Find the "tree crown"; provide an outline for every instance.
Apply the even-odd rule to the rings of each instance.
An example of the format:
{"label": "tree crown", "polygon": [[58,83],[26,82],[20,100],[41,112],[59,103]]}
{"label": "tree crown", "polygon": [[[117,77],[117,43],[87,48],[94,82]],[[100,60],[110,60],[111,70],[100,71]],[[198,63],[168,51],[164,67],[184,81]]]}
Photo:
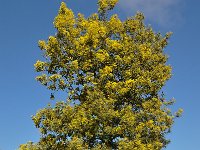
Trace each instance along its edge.
{"label": "tree crown", "polygon": [[[168,142],[164,135],[169,132],[174,120],[174,116],[166,106],[174,101],[167,101],[159,93],[161,89],[171,76],[171,67],[166,64],[167,57],[162,50],[166,47],[171,33],[167,33],[164,37],[159,33],[155,33],[151,27],[145,25],[143,21],[144,17],[142,13],[138,13],[134,16],[122,22],[116,14],[107,19],[107,11],[112,10],[119,0],[98,0],[99,7],[98,12],[86,18],[80,13],[75,17],[73,11],[66,7],[66,3],[61,3],[58,14],[54,21],[54,25],[57,30],[56,36],[50,36],[47,41],[39,41],[39,46],[43,52],[45,60],[36,62],[35,67],[36,71],[43,73],[36,78],[41,84],[54,91],[60,90],[67,91],[67,102],[58,102],[54,108],[50,106],[38,112],[33,118],[36,127],[39,128],[42,135],[40,140],[37,144],[29,143],[25,145],[21,145],[21,149],[26,149],[32,147],[39,149],[122,149],[160,149],[166,146]],[[70,104],[74,101],[74,105]]]}

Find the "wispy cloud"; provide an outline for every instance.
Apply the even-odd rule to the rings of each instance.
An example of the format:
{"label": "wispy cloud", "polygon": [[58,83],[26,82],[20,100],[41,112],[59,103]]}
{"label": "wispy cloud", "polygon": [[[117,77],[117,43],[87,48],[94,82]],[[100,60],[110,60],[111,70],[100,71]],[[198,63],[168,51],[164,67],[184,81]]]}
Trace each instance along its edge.
{"label": "wispy cloud", "polygon": [[158,23],[159,25],[166,26],[171,26],[180,23],[182,19],[181,11],[183,4],[181,1],[182,0],[120,0],[119,3],[122,8],[129,14],[138,11],[143,12],[146,18],[154,22],[154,23]]}

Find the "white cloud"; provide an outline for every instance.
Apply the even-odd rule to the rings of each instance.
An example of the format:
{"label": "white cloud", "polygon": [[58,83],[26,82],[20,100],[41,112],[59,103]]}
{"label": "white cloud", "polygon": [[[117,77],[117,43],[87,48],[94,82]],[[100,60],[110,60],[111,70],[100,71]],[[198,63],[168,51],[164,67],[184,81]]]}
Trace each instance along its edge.
{"label": "white cloud", "polygon": [[181,13],[181,9],[183,5],[180,0],[120,0],[119,3],[122,8],[126,13],[130,14],[131,12],[132,16],[134,12],[139,11],[144,13],[145,17],[149,20],[153,21],[153,22],[163,26],[169,26],[180,23],[180,22],[182,19]]}

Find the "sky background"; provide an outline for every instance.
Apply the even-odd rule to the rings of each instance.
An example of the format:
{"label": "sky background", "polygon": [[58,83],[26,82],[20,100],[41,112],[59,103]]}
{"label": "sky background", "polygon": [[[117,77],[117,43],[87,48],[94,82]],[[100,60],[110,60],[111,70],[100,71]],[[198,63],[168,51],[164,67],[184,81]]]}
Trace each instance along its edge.
{"label": "sky background", "polygon": [[[39,132],[34,126],[31,116],[51,102],[49,98],[50,92],[34,80],[37,75],[34,71],[33,64],[39,59],[41,59],[41,52],[37,44],[38,40],[42,39],[46,40],[51,35],[55,35],[55,30],[52,23],[58,11],[61,0],[55,0],[51,1],[47,0],[0,0],[0,136],[0,150],[15,150],[19,145],[28,141],[38,141],[39,137]],[[200,134],[200,102],[199,98],[200,88],[200,52],[199,48],[200,40],[200,1],[196,0],[121,0],[113,12],[118,14],[123,21],[126,17],[134,15],[136,11],[143,11],[146,17],[145,24],[151,24],[154,30],[163,33],[170,31],[174,33],[168,46],[165,51],[170,57],[168,62],[173,68],[173,77],[167,83],[163,89],[167,98],[176,98],[176,103],[172,108],[174,111],[180,107],[184,109],[183,117],[176,120],[171,132],[168,136],[172,141],[165,150],[199,150]],[[66,0],[67,4],[76,14],[81,11],[86,16],[97,11],[96,0]]]}

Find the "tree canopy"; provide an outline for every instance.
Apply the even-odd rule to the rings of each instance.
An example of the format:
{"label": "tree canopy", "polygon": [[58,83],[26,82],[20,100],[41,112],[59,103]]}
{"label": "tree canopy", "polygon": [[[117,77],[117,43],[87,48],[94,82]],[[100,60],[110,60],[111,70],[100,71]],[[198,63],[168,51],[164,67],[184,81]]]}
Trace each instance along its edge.
{"label": "tree canopy", "polygon": [[162,87],[171,76],[171,67],[166,63],[168,58],[164,51],[171,33],[167,33],[164,37],[159,33],[154,32],[152,28],[144,24],[144,17],[142,13],[138,13],[134,16],[123,21],[115,14],[108,17],[108,12],[114,8],[119,0],[98,0],[98,12],[93,14],[86,19],[82,13],[75,16],[72,10],[68,8],[64,2],[62,2],[58,13],[54,21],[54,26],[57,30],[56,35],[49,37],[47,41],[39,40],[39,46],[43,53],[45,60],[38,60],[35,65],[35,70],[42,73],[36,79],[44,86],[53,91],[63,91],[67,93],[67,100],[63,101],[57,102],[55,106],[50,106],[38,111],[36,115],[32,117],[35,125],[41,132],[41,139],[36,143],[29,142],[20,146],[19,150],[58,150],[62,149],[81,150],[86,149],[97,150],[101,149],[142,150],[159,150],[166,146],[170,141],[164,136],[169,133],[175,117],[180,115],[180,111],[174,115],[167,106],[174,103],[165,99],[161,92]]}

